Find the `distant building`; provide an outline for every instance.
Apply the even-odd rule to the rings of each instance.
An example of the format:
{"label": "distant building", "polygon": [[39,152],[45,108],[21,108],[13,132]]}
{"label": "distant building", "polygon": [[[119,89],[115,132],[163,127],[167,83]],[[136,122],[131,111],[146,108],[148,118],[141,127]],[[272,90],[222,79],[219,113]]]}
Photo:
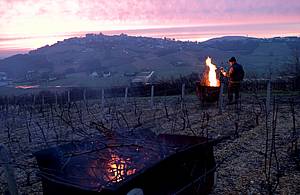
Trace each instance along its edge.
{"label": "distant building", "polygon": [[87,35],[86,33],[86,38],[94,38],[96,35],[92,33],[88,33]]}
{"label": "distant building", "polygon": [[9,80],[6,73],[4,72],[0,72],[0,87],[6,86],[12,84],[12,80]]}
{"label": "distant building", "polygon": [[57,78],[56,76],[50,76],[48,80],[50,81],[54,81],[58,79]]}
{"label": "distant building", "polygon": [[282,37],[274,37],[273,40],[282,40]]}
{"label": "distant building", "polygon": [[0,72],[0,81],[4,81],[7,80],[7,74],[4,72]]}
{"label": "distant building", "polygon": [[137,73],[135,72],[125,72],[124,75],[126,77],[133,77],[137,75]]}
{"label": "distant building", "polygon": [[33,70],[30,70],[29,72],[28,70],[25,76],[27,81],[31,81],[36,79],[37,77],[37,72]]}
{"label": "distant building", "polygon": [[133,78],[131,82],[133,85],[144,84],[148,84],[153,80],[154,72],[155,71],[146,71],[148,72],[144,72],[138,73],[134,79]]}
{"label": "distant building", "polygon": [[285,38],[292,39],[297,39],[299,37],[295,36],[288,36]]}
{"label": "distant building", "polygon": [[124,33],[121,33],[120,36],[123,37],[128,37],[128,35]]}
{"label": "distant building", "polygon": [[98,34],[88,33],[90,34],[86,34],[85,37],[87,42],[98,42],[102,40],[103,40],[104,37],[103,34]]}
{"label": "distant building", "polygon": [[104,78],[110,77],[111,76],[111,72],[104,72],[103,75]]}
{"label": "distant building", "polygon": [[95,78],[99,77],[98,73],[94,71],[94,73],[93,71],[90,75],[90,77]]}

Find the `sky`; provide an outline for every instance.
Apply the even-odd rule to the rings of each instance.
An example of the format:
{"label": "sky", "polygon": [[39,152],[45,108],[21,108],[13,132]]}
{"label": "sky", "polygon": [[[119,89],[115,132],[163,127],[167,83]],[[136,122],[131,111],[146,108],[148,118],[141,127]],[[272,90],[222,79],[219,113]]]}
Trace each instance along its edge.
{"label": "sky", "polygon": [[266,38],[277,36],[300,36],[300,0],[290,0],[286,1],[280,0],[0,0],[0,59],[18,53],[23,53],[33,49],[41,47],[48,44],[50,45],[69,37],[80,36],[90,32],[97,33],[102,32],[109,35],[124,33],[137,36],[166,37],[173,38],[180,40],[203,41],[215,37],[239,35]]}

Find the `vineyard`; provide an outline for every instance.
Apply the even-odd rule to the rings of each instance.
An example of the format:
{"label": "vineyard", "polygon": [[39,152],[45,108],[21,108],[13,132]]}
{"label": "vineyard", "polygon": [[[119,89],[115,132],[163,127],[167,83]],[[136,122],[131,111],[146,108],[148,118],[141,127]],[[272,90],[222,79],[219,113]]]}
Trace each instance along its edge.
{"label": "vineyard", "polygon": [[1,98],[0,125],[1,159],[0,178],[0,194],[17,192],[21,194],[42,194],[42,187],[37,164],[32,154],[42,149],[74,142],[99,135],[112,136],[115,132],[119,132],[148,129],[157,134],[164,133],[203,136],[213,140],[216,163],[216,182],[212,194],[267,193],[272,194],[295,194],[300,193],[300,155],[299,151],[300,103],[300,95],[298,91],[275,91],[268,93],[264,90],[266,85],[260,88],[252,83],[252,88],[246,88],[239,103],[234,105],[226,105],[226,98],[221,106],[217,103],[203,104],[193,92],[193,86],[186,81],[185,85],[176,85],[175,92],[164,90],[160,91],[153,87],[147,88],[143,94],[133,94],[127,89],[120,89],[118,93],[111,93],[101,90],[94,92],[83,90],[77,91],[77,95],[66,92],[60,94],[54,93],[43,93],[39,96],[5,97]]}

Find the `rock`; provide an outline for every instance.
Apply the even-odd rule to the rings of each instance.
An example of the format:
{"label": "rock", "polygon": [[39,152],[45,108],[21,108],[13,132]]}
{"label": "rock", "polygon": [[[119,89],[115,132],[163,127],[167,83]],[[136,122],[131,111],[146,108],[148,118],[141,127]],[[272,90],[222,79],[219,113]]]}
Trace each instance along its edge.
{"label": "rock", "polygon": [[126,194],[128,195],[144,195],[143,190],[139,188],[135,188],[133,189]]}

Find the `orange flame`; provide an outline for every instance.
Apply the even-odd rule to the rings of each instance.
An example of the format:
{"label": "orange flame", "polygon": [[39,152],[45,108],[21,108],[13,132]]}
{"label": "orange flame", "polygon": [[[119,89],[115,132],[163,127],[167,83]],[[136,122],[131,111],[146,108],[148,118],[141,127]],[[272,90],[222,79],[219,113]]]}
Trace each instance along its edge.
{"label": "orange flame", "polygon": [[209,57],[207,57],[206,61],[206,65],[209,67],[208,82],[205,82],[209,85],[208,86],[216,87],[220,86],[220,82],[217,78],[216,73],[217,68],[216,65],[212,64],[212,59]]}
{"label": "orange flame", "polygon": [[114,183],[122,181],[125,177],[130,175],[135,174],[136,170],[137,169],[133,169],[128,166],[128,163],[130,163],[130,159],[129,158],[125,160],[125,159],[119,157],[119,156],[113,154],[111,155],[111,159],[108,163],[108,167],[107,169],[108,175],[108,179]]}

